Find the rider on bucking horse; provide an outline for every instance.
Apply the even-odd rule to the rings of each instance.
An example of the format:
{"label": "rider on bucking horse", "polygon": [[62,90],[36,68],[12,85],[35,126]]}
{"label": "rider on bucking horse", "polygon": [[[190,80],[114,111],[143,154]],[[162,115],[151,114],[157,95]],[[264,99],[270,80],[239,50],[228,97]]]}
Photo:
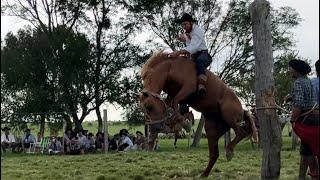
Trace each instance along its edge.
{"label": "rider on bucking horse", "polygon": [[183,29],[185,30],[185,33],[179,35],[178,39],[185,42],[187,46],[178,51],[174,51],[168,55],[168,57],[173,58],[177,57],[181,55],[191,55],[192,58],[196,64],[197,73],[198,81],[198,86],[197,91],[199,95],[202,95],[206,93],[206,91],[205,84],[207,80],[207,76],[205,75],[205,71],[206,67],[208,67],[212,60],[211,56],[208,52],[208,50],[205,39],[205,34],[203,29],[195,23],[196,21],[192,16],[186,13],[185,12],[180,19],[175,20],[175,22],[183,25]]}

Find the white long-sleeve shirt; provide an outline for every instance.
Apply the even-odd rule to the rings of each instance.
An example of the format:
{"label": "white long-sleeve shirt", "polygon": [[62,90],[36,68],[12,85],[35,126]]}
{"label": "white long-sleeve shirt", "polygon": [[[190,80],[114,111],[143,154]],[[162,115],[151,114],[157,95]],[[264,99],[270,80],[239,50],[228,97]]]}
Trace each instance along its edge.
{"label": "white long-sleeve shirt", "polygon": [[7,135],[9,136],[7,138],[6,135],[3,133],[1,136],[1,143],[4,142],[8,143],[12,143],[15,142],[15,139],[13,135],[11,134]]}
{"label": "white long-sleeve shirt", "polygon": [[191,32],[189,34],[191,39],[187,38],[186,41],[186,45],[188,45],[184,48],[183,49],[187,51],[191,54],[193,54],[197,52],[197,51],[206,50],[208,49],[206,44],[204,31],[202,28],[195,24],[194,25],[193,23]]}
{"label": "white long-sleeve shirt", "polygon": [[129,146],[133,146],[133,144],[131,140],[128,136],[124,136],[126,137],[121,137],[120,142],[119,146],[120,145],[127,143]]}

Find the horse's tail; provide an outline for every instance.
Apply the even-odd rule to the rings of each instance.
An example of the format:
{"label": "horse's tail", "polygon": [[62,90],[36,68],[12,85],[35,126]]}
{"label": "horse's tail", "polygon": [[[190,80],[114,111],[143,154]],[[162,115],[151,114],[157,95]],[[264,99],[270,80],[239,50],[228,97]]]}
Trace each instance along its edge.
{"label": "horse's tail", "polygon": [[252,117],[249,113],[248,111],[244,110],[244,116],[243,114],[244,120],[246,123],[246,129],[249,135],[253,141],[254,142],[258,142],[258,135],[256,126],[254,121]]}

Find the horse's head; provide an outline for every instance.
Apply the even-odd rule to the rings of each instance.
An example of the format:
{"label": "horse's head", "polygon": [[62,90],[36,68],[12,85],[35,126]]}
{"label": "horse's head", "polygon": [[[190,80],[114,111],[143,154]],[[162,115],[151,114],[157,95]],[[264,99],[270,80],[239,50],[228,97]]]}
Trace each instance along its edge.
{"label": "horse's head", "polygon": [[165,103],[160,96],[160,95],[144,90],[145,91],[142,91],[139,97],[140,104],[142,108],[146,118],[146,124],[153,124],[160,123],[166,120],[167,115],[166,110],[166,105]]}

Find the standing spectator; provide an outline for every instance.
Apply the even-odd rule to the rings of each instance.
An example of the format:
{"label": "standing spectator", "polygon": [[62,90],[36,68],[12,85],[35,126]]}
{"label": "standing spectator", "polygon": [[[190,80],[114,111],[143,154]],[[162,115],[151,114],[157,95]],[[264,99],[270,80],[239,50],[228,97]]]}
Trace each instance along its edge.
{"label": "standing spectator", "polygon": [[305,179],[306,173],[308,166],[310,170],[309,175],[314,179],[318,179],[319,173],[319,169],[317,160],[315,156],[318,155],[319,157],[319,147],[317,147],[319,144],[319,110],[313,109],[314,101],[312,91],[312,87],[310,79],[306,76],[311,70],[309,65],[303,61],[299,60],[291,60],[289,63],[289,70],[291,74],[294,81],[291,97],[293,103],[291,120],[292,124],[292,127],[301,140],[300,155],[301,155],[300,164],[299,179]]}
{"label": "standing spectator", "polygon": [[36,140],[36,138],[30,133],[31,131],[30,129],[26,129],[25,132],[25,134],[22,138],[23,147],[26,148],[30,148],[30,144],[35,142]]}
{"label": "standing spectator", "polygon": [[51,154],[59,154],[61,152],[62,148],[61,142],[58,140],[57,140],[56,136],[52,136],[50,144],[48,148],[48,153]]}
{"label": "standing spectator", "polygon": [[132,149],[133,145],[133,144],[131,140],[128,136],[128,131],[125,129],[121,129],[119,135],[120,133],[120,138],[118,146],[118,151],[128,151]]}
{"label": "standing spectator", "polygon": [[8,127],[5,127],[1,130],[5,132],[1,135],[1,146],[3,151],[5,152],[6,150],[6,148],[12,148],[12,152],[15,152],[16,145],[15,142],[15,137],[8,131],[12,130]]}
{"label": "standing spectator", "polygon": [[319,93],[319,73],[320,75],[319,70],[320,72],[319,65],[319,60],[317,60],[315,64],[316,73],[317,77],[311,79],[312,86],[313,90],[314,98],[315,98],[314,102],[315,101],[314,103],[317,103],[317,107],[319,108],[319,98],[320,100]]}

